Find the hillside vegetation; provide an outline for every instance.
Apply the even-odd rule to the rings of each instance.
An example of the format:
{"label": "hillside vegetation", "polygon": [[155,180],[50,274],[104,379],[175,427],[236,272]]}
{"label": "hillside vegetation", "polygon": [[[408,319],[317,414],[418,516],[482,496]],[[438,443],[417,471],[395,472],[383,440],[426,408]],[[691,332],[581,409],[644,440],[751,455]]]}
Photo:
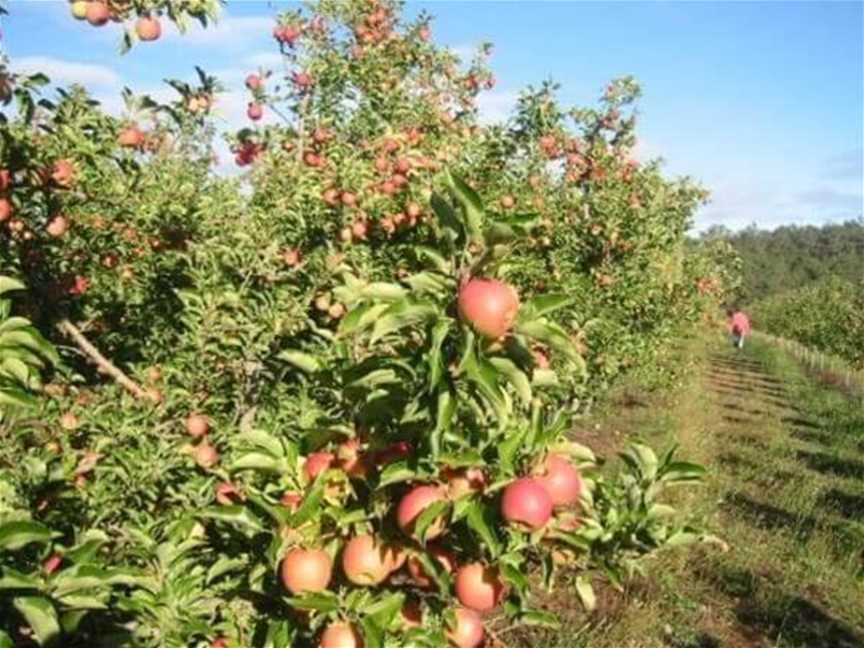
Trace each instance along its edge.
{"label": "hillside vegetation", "polygon": [[764,298],[810,285],[830,277],[854,281],[864,278],[864,220],[860,219],[837,225],[811,226],[785,226],[772,230],[763,230],[753,227],[734,233],[719,227],[709,230],[703,238],[727,240],[741,258],[743,274],[740,297],[744,303],[753,304]]}

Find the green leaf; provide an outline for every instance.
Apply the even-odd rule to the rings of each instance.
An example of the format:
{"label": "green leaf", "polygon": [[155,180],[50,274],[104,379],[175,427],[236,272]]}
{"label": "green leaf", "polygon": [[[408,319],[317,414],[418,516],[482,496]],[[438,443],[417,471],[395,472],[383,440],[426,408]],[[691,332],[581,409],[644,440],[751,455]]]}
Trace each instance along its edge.
{"label": "green leaf", "polygon": [[340,605],[338,596],[332,592],[322,592],[318,593],[309,593],[294,597],[286,598],[286,601],[294,608],[306,610],[315,610],[326,614],[334,612],[338,610]]}
{"label": "green leaf", "polygon": [[394,302],[380,317],[374,324],[370,342],[374,343],[385,336],[408,326],[425,323],[434,319],[439,315],[440,309],[434,304],[427,302],[420,302],[407,298]]}
{"label": "green leaf", "polygon": [[319,360],[310,354],[305,353],[293,350],[284,350],[277,355],[278,359],[284,360],[290,364],[308,373],[313,373],[318,371],[322,368]]}
{"label": "green leaf", "polygon": [[435,502],[426,507],[416,518],[414,522],[414,531],[413,535],[419,539],[421,543],[425,545],[426,533],[430,525],[444,515],[450,506],[449,502],[445,500]]}
{"label": "green leaf", "polygon": [[519,312],[519,319],[522,321],[528,321],[543,316],[567,306],[575,301],[574,297],[564,294],[544,294],[532,298],[523,304]]}
{"label": "green leaf", "polygon": [[90,565],[76,565],[60,572],[52,583],[52,594],[58,598],[83,590],[88,590],[110,585],[110,575],[105,569]]}
{"label": "green leaf", "polygon": [[34,408],[38,406],[38,401],[36,398],[19,388],[0,388],[0,406],[28,408]]}
{"label": "green leaf", "polygon": [[238,457],[229,467],[229,472],[237,472],[245,470],[257,470],[282,474],[286,474],[290,472],[290,467],[284,458],[275,458],[270,455],[259,452],[245,452]]}
{"label": "green leaf", "polygon": [[455,211],[452,207],[443,197],[434,192],[431,197],[431,205],[438,219],[442,226],[453,231],[456,236],[463,231],[464,225],[459,219]]}
{"label": "green leaf", "polygon": [[575,588],[582,604],[586,611],[591,612],[596,608],[596,597],[592,585],[586,576],[580,574],[575,581]]}
{"label": "green leaf", "polygon": [[584,360],[579,354],[569,336],[559,325],[544,319],[533,319],[526,322],[518,322],[514,330],[519,334],[524,335],[545,344],[560,353],[579,366],[581,372],[584,373]]}
{"label": "green leaf", "polygon": [[494,366],[482,357],[478,357],[475,353],[470,353],[463,358],[462,368],[467,379],[473,383],[489,403],[500,421],[506,420],[508,415],[507,402],[498,383],[498,373]]}
{"label": "green leaf", "polygon": [[290,517],[289,523],[292,527],[297,528],[311,519],[319,512],[320,507],[324,494],[326,482],[325,480],[327,471],[322,471],[316,478],[308,492],[303,499],[301,505]]}
{"label": "green leaf", "polygon": [[444,365],[441,355],[442,346],[453,325],[453,320],[446,318],[442,318],[433,326],[427,359],[429,367],[429,379],[428,384],[430,392],[433,392],[438,386],[444,371]]}
{"label": "green leaf", "polygon": [[0,275],[0,296],[7,292],[26,289],[26,285],[16,279],[6,276]]}
{"label": "green leaf", "polygon": [[384,648],[385,630],[377,621],[374,617],[366,616],[361,621],[363,632],[363,644],[364,648]]}
{"label": "green leaf", "polygon": [[471,238],[476,241],[481,241],[483,237],[484,212],[482,203],[477,193],[459,177],[454,175],[447,171],[445,177],[451,192],[462,208],[465,219],[465,224]]}
{"label": "green leaf", "polygon": [[0,549],[14,551],[20,549],[28,544],[35,542],[44,543],[59,535],[53,532],[46,526],[38,522],[32,521],[13,521],[0,525]]}
{"label": "green leaf", "polygon": [[7,589],[41,589],[41,581],[33,576],[15,570],[9,567],[4,567],[0,573],[0,590]]}
{"label": "green leaf", "polygon": [[246,533],[257,533],[264,532],[266,529],[260,519],[246,507],[241,505],[221,505],[219,506],[205,508],[198,513],[200,517],[217,520],[228,523]]}
{"label": "green leaf", "polygon": [[533,397],[530,382],[527,375],[509,359],[497,357],[493,357],[488,360],[500,373],[504,375],[511,384],[515,388],[517,393],[526,405],[531,403]]}
{"label": "green leaf", "polygon": [[435,425],[430,435],[429,439],[431,452],[433,459],[437,459],[440,453],[442,436],[450,430],[456,409],[456,399],[449,389],[445,387],[439,390],[436,406]]}
{"label": "green leaf", "polygon": [[496,520],[492,509],[488,507],[484,506],[482,502],[475,502],[468,508],[467,517],[467,522],[470,528],[480,536],[493,557],[497,557],[500,553],[500,544],[496,535],[492,529],[500,523]]}
{"label": "green leaf", "polygon": [[433,248],[425,246],[415,246],[414,250],[420,260],[426,259],[426,260],[430,261],[437,271],[446,275],[450,274],[452,267],[450,263],[438,251]]}
{"label": "green leaf", "polygon": [[400,611],[405,601],[405,594],[401,592],[395,592],[385,596],[376,602],[364,608],[365,616],[373,618],[379,627],[385,628],[389,627],[395,617]]}
{"label": "green leaf", "polygon": [[60,634],[60,627],[56,611],[48,599],[38,596],[25,596],[13,598],[13,605],[26,620],[33,631],[39,644],[43,645],[56,639]]}
{"label": "green leaf", "polygon": [[533,609],[529,609],[522,612],[518,617],[518,621],[526,625],[544,627],[557,630],[560,626],[560,622],[556,616],[552,613],[541,610]]}
{"label": "green leaf", "polygon": [[380,316],[385,311],[389,308],[389,303],[381,303],[375,304],[367,303],[352,309],[341,321],[338,330],[338,336],[346,336],[359,331],[363,330],[374,323]]}
{"label": "green leaf", "polygon": [[12,641],[8,634],[1,630],[0,631],[0,648],[15,648]]}
{"label": "green leaf", "polygon": [[383,488],[393,484],[411,480],[417,477],[418,473],[414,470],[408,467],[408,461],[403,459],[389,464],[381,470],[379,481],[377,488]]}

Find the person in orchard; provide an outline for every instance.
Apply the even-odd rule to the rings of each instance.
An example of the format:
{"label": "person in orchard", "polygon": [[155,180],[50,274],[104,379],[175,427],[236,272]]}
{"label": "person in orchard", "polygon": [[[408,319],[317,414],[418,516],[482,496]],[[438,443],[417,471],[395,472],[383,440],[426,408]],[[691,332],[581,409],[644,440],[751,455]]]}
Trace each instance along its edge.
{"label": "person in orchard", "polygon": [[727,327],[732,337],[733,345],[738,349],[742,349],[744,344],[744,338],[750,331],[750,321],[746,314],[739,309],[735,308],[728,308],[727,313],[728,318]]}

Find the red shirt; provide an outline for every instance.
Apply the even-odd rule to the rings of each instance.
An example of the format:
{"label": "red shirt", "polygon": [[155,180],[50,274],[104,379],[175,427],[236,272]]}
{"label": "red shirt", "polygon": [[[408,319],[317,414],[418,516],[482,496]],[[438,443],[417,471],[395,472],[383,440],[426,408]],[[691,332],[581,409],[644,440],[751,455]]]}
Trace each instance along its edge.
{"label": "red shirt", "polygon": [[732,332],[737,333],[748,333],[750,330],[750,323],[748,317],[743,312],[737,311],[732,316],[729,323],[729,326]]}

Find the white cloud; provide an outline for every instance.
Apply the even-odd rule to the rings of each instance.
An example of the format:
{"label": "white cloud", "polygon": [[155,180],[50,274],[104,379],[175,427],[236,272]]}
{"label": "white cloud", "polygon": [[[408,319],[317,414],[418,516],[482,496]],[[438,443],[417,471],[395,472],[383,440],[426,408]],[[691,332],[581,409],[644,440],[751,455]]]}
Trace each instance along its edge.
{"label": "white cloud", "polygon": [[266,69],[281,68],[284,63],[283,55],[275,51],[270,52],[266,51],[257,52],[245,57],[244,61],[248,66],[256,68],[260,67]]}
{"label": "white cloud", "polygon": [[514,91],[495,90],[487,92],[483,92],[478,95],[476,101],[479,112],[479,118],[481,123],[488,124],[506,121],[510,116],[516,104],[519,94]]}
{"label": "white cloud", "polygon": [[43,72],[49,76],[52,82],[58,85],[65,85],[76,83],[92,88],[99,87],[119,87],[121,80],[117,72],[108,66],[102,65],[78,62],[46,56],[29,56],[13,60],[11,65],[14,71],[25,73]]}
{"label": "white cloud", "polygon": [[243,48],[252,42],[271,36],[274,23],[274,18],[270,16],[252,16],[236,17],[224,16],[214,25],[203,28],[197,23],[193,23],[186,33],[181,35],[174,26],[168,26],[165,30],[165,37],[171,39],[183,38],[183,45],[202,46],[219,46],[223,48],[230,47],[237,49]]}

